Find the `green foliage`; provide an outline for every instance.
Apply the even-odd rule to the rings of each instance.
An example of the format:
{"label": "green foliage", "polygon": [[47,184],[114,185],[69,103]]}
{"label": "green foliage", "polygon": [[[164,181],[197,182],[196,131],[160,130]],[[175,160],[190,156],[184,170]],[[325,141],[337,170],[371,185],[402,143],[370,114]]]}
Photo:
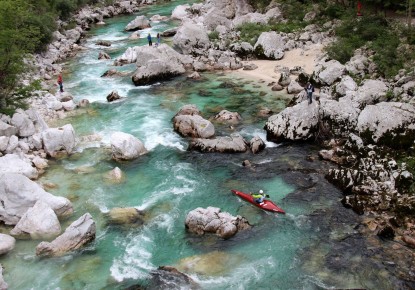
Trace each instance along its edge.
{"label": "green foliage", "polygon": [[265,24],[247,23],[243,24],[237,28],[240,33],[240,37],[242,41],[250,42],[253,46],[258,39],[258,38],[262,32],[274,31],[287,33],[295,31],[300,29],[304,27],[306,23],[295,23],[289,22],[287,23],[275,23]]}
{"label": "green foliage", "polygon": [[255,8],[255,10],[262,11],[273,1],[271,0],[248,0],[248,2],[251,6]]}
{"label": "green foliage", "polygon": [[213,31],[209,33],[208,36],[210,41],[217,40],[219,39],[219,33],[217,31]]}

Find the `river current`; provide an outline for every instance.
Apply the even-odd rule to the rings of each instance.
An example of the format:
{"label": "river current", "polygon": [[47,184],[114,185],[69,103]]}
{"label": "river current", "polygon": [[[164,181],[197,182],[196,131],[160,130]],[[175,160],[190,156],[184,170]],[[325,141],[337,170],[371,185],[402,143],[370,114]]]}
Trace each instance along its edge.
{"label": "river current", "polygon": [[[41,241],[18,241],[15,249],[0,261],[5,268],[4,277],[11,289],[122,289],[135,284],[145,283],[151,271],[162,265],[173,266],[188,274],[204,289],[322,289],[345,288],[392,289],[393,281],[379,264],[374,255],[367,254],[365,239],[355,230],[361,218],[341,206],[342,193],[324,179],[324,175],[331,164],[320,161],[317,156],[318,148],[310,144],[290,145],[267,142],[267,148],[259,154],[211,154],[187,151],[188,140],[173,132],[171,119],[184,104],[196,104],[206,119],[225,109],[239,112],[244,120],[233,128],[215,124],[217,135],[241,134],[248,140],[257,135],[265,140],[264,125],[267,119],[258,115],[259,110],[266,107],[278,113],[286,106],[287,96],[271,91],[267,84],[245,78],[235,73],[202,73],[202,81],[192,81],[182,77],[150,86],[134,87],[130,76],[102,79],[101,74],[112,67],[113,60],[97,60],[99,51],[104,50],[114,58],[122,54],[128,46],[147,45],[146,35],[150,32],[155,37],[156,33],[178,25],[172,21],[153,23],[151,28],[142,30],[140,40],[129,40],[124,28],[136,15],[170,15],[175,6],[190,2],[179,0],[143,8],[138,14],[106,19],[106,26],[92,28],[83,44],[87,49],[65,63],[64,86],[78,100],[85,98],[91,102],[91,106],[83,110],[81,114],[58,121],[57,125],[72,123],[78,136],[99,135],[102,139],[95,142],[80,142],[75,153],[66,158],[51,160],[49,169],[39,180],[50,193],[70,198],[76,213],[69,219],[62,222],[62,229],[88,211],[97,223],[97,236],[95,241],[80,251],[56,258],[38,259],[35,254],[35,247]],[[214,236],[197,237],[186,232],[184,222],[187,213],[196,207],[217,207],[232,214],[245,216],[253,226],[252,230],[245,231],[228,240],[222,240]],[[149,153],[129,162],[112,161],[109,146],[110,135],[117,131],[129,133],[142,140]],[[247,192],[263,189],[288,214],[277,215],[264,212],[230,194],[232,188]],[[108,224],[106,215],[113,207],[135,207],[148,213],[145,224],[141,226],[117,226]],[[126,174],[125,181],[119,184],[109,183],[104,174],[117,166]],[[107,103],[106,97],[114,89],[125,99],[114,103]],[[111,40],[111,47],[105,48],[95,45],[98,40]],[[127,65],[116,69],[132,73],[135,65]],[[238,86],[231,88],[221,86],[225,82],[233,82]],[[252,169],[241,166],[245,159],[253,164]],[[161,42],[170,43],[168,38]]]}

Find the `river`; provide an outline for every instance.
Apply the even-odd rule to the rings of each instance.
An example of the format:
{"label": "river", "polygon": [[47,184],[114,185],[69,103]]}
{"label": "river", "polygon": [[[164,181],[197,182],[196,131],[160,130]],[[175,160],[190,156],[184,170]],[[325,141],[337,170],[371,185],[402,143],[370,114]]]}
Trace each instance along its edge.
{"label": "river", "polygon": [[[181,0],[145,7],[138,14],[108,19],[105,26],[91,28],[83,45],[89,49],[68,60],[65,66],[65,89],[75,96],[76,100],[86,98],[93,104],[81,114],[61,120],[57,124],[72,123],[78,136],[99,135],[103,139],[96,142],[80,142],[75,153],[67,158],[51,160],[49,169],[38,181],[49,186],[47,190],[53,194],[67,197],[73,202],[75,213],[71,218],[61,223],[63,228],[88,211],[97,223],[97,239],[81,251],[56,258],[36,258],[35,248],[39,241],[19,241],[14,250],[0,261],[5,268],[4,277],[11,289],[122,289],[135,284],[145,283],[151,271],[162,265],[174,266],[189,274],[204,289],[322,289],[345,288],[392,289],[395,282],[379,262],[382,258],[367,254],[366,239],[356,230],[362,218],[342,207],[340,201],[342,193],[324,179],[324,175],[331,164],[318,160],[318,147],[308,144],[295,145],[267,143],[267,148],[259,154],[205,154],[187,151],[188,140],[173,132],[171,119],[184,104],[196,104],[207,119],[223,109],[239,112],[244,120],[233,128],[216,125],[217,135],[224,135],[237,132],[249,140],[257,134],[265,140],[264,126],[266,119],[257,114],[261,108],[267,107],[278,113],[287,104],[287,96],[271,91],[267,84],[244,78],[234,73],[203,73],[202,81],[194,81],[181,77],[151,86],[134,87],[130,77],[102,78],[102,74],[111,67],[113,60],[97,60],[98,52],[103,49],[114,58],[122,54],[128,46],[147,45],[146,36],[179,25],[173,21],[154,23],[151,28],[143,30],[139,40],[130,40],[123,27],[137,15],[169,15],[176,5],[190,2]],[[245,216],[253,226],[252,230],[245,231],[228,240],[222,240],[214,236],[197,237],[186,232],[184,222],[187,213],[196,207],[217,207],[232,214]],[[149,153],[129,162],[116,162],[110,159],[109,136],[116,131],[129,133],[142,140]],[[287,215],[277,215],[264,212],[240,200],[231,194],[231,188],[247,192],[262,189],[286,211]],[[141,226],[117,226],[108,224],[106,215],[113,207],[135,207],[148,213],[145,224]],[[126,174],[125,182],[114,184],[105,179],[105,173],[117,166]],[[106,97],[113,89],[126,99],[115,103],[106,103]],[[95,45],[98,40],[110,40],[113,46],[106,48]],[[233,88],[222,88],[221,83],[230,81],[238,85]],[[242,167],[243,160],[249,160],[254,168]],[[117,69],[133,71],[135,65],[127,65]],[[170,43],[169,38],[161,41]]]}

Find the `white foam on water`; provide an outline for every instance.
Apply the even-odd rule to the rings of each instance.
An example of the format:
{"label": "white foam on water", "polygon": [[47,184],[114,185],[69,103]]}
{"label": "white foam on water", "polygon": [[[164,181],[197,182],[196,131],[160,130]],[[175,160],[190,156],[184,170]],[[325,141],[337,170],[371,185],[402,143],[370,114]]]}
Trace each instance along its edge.
{"label": "white foam on water", "polygon": [[148,275],[149,271],[156,268],[150,261],[152,257],[152,251],[154,244],[151,236],[151,232],[147,226],[138,234],[131,234],[127,237],[123,237],[123,241],[121,243],[117,241],[118,247],[125,246],[125,252],[118,257],[114,259],[110,269],[111,275],[116,281],[120,282],[126,279],[145,279]]}
{"label": "white foam on water", "polygon": [[270,142],[266,140],[266,131],[261,129],[255,128],[245,128],[240,131],[240,134],[244,136],[249,136],[249,138],[254,138],[252,137],[258,136],[263,140],[267,148],[277,147],[281,145],[273,142]]}

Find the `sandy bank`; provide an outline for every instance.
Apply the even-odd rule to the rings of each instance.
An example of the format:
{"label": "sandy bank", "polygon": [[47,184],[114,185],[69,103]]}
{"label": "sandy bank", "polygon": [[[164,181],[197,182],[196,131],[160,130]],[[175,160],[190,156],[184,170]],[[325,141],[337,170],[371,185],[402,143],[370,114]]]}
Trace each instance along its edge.
{"label": "sandy bank", "polygon": [[244,77],[248,77],[253,79],[262,80],[269,82],[278,81],[280,74],[274,71],[276,66],[285,66],[291,68],[297,66],[301,66],[305,71],[305,72],[310,74],[312,73],[319,58],[323,53],[323,45],[319,44],[310,46],[307,50],[301,49],[296,49],[289,51],[285,52],[284,58],[280,60],[261,60],[243,61],[244,65],[250,63],[257,64],[258,68],[250,71],[241,69],[236,72]]}

